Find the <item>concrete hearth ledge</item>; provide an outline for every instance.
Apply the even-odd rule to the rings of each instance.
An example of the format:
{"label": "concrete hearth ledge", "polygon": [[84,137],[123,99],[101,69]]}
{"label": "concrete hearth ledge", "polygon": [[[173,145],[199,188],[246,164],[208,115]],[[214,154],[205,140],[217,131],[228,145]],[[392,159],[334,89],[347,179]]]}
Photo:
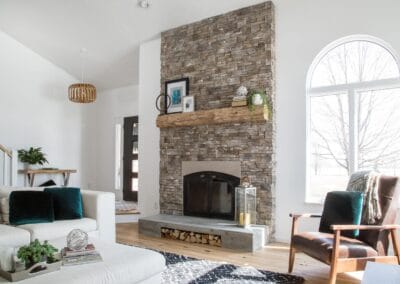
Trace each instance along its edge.
{"label": "concrete hearth ledge", "polygon": [[247,228],[238,227],[235,222],[224,220],[183,216],[167,215],[161,214],[154,216],[139,218],[139,233],[147,236],[156,237],[161,237],[161,228],[164,227],[172,229],[177,229],[187,231],[192,231],[198,233],[221,235],[221,245],[225,248],[244,251],[255,251],[262,248],[268,241],[266,238],[269,234],[267,226],[257,225],[252,225]]}

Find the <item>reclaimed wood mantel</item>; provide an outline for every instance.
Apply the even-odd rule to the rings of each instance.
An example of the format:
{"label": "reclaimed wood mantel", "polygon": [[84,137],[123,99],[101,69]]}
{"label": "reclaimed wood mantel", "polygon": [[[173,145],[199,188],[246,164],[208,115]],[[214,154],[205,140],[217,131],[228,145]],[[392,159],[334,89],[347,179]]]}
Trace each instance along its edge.
{"label": "reclaimed wood mantel", "polygon": [[268,112],[264,112],[264,108],[260,107],[256,108],[251,112],[246,105],[243,107],[232,107],[198,111],[185,113],[179,113],[164,115],[159,115],[156,123],[158,128],[168,128],[181,127],[205,125],[233,123],[246,122],[262,122],[268,120]]}

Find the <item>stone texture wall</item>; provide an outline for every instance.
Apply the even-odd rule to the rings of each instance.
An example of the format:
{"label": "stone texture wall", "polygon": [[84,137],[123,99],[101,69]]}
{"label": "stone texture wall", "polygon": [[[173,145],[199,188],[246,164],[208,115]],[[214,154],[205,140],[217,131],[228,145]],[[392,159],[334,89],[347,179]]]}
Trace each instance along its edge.
{"label": "stone texture wall", "polygon": [[[274,13],[272,1],[260,4],[242,9],[167,31],[162,34],[161,47],[161,82],[162,88],[165,81],[186,77],[190,78],[190,95],[195,96],[196,110],[200,110],[229,107],[236,90],[241,84],[251,89],[265,89],[274,102]],[[240,161],[242,174],[250,176],[253,184],[258,188],[257,223],[270,226],[270,231],[273,233],[275,204],[274,188],[275,180],[274,119],[264,123],[242,123],[171,128],[160,129],[160,211],[164,214],[183,215],[183,190],[182,161]]]}

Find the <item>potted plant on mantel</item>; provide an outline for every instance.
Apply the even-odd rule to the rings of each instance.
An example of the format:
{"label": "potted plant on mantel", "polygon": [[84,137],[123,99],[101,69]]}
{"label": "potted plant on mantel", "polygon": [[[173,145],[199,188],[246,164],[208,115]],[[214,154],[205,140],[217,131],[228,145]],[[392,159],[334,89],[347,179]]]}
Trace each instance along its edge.
{"label": "potted plant on mantel", "polygon": [[264,109],[264,117],[268,118],[269,120],[270,112],[270,101],[268,96],[267,96],[265,91],[261,90],[251,90],[247,98],[248,106],[248,107],[250,111],[254,111],[256,107],[263,107]]}
{"label": "potted plant on mantel", "polygon": [[18,150],[18,156],[21,162],[25,163],[27,169],[31,169],[36,165],[43,165],[44,163],[48,163],[47,159],[46,158],[46,154],[43,153],[41,147],[35,148],[30,146],[29,150],[22,149]]}

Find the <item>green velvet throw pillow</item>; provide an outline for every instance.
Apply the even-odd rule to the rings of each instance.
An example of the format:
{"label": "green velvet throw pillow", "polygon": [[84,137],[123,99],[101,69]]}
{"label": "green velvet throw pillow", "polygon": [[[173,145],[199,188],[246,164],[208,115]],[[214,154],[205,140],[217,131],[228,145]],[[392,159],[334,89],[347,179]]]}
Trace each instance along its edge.
{"label": "green velvet throw pillow", "polygon": [[62,220],[81,219],[83,216],[83,212],[82,197],[79,188],[67,187],[61,187],[59,188],[53,187],[51,188],[45,188],[43,192],[49,193],[53,196],[54,206],[54,210],[55,220]]}
{"label": "green velvet throw pillow", "polygon": [[53,198],[51,193],[49,193],[38,191],[12,191],[9,197],[10,214],[9,212],[9,223],[12,225],[18,225],[38,223],[45,223],[54,221],[54,217]]}
{"label": "green velvet throw pillow", "polygon": [[[330,228],[331,225],[359,225],[361,221],[363,200],[363,193],[359,192],[339,191],[332,191],[327,194],[325,201],[319,229],[320,232],[333,233],[333,232]],[[341,235],[353,238],[357,237],[359,234],[359,230],[352,230],[350,231],[342,231]]]}

